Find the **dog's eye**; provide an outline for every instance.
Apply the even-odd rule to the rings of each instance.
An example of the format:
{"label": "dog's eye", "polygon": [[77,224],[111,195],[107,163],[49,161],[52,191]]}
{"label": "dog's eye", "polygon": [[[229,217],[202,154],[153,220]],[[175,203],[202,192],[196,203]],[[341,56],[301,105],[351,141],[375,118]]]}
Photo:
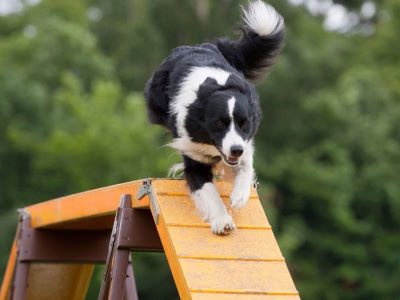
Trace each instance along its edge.
{"label": "dog's eye", "polygon": [[243,120],[239,120],[238,123],[239,128],[242,130],[246,130],[247,128],[247,122],[244,118]]}
{"label": "dog's eye", "polygon": [[225,121],[221,119],[219,119],[215,121],[215,124],[216,128],[220,129],[224,129],[227,125]]}

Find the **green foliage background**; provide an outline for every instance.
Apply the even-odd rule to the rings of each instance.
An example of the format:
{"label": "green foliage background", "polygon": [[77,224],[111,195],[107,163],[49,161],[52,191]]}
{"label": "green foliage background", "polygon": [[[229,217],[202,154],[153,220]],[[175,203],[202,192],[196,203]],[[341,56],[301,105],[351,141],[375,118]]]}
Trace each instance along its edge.
{"label": "green foliage background", "polygon": [[[363,19],[347,33],[336,33],[323,30],[323,17],[310,14],[307,10],[284,1],[269,1],[286,17],[286,46],[281,58],[268,79],[259,85],[264,118],[256,140],[256,168],[262,188],[260,193],[288,264],[303,299],[400,299],[400,53],[399,48],[400,2],[396,0],[375,1],[377,12],[372,18]],[[234,30],[239,18],[238,6],[246,1],[228,0],[219,1],[137,0],[108,1],[104,0],[43,0],[34,6],[25,5],[21,11],[0,18],[0,275],[4,270],[17,219],[16,208],[55,197],[98,187],[145,177],[165,176],[169,166],[179,160],[179,156],[162,146],[168,142],[168,134],[147,122],[142,93],[146,79],[173,47],[184,44],[194,44],[228,34]],[[134,259],[141,299],[176,299],[177,295],[164,257],[158,254],[136,254]],[[102,268],[98,267],[87,298],[96,299]],[[365,0],[337,1],[357,15]],[[374,28],[367,35],[364,28]]]}

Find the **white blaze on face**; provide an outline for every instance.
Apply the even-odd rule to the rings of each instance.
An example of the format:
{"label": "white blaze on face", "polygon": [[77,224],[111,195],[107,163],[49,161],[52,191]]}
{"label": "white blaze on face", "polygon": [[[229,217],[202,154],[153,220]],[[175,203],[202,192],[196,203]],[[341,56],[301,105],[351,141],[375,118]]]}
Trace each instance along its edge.
{"label": "white blaze on face", "polygon": [[233,145],[239,145],[243,147],[243,149],[245,149],[246,143],[236,130],[235,128],[235,124],[233,114],[234,109],[236,101],[237,100],[233,97],[228,100],[228,110],[231,121],[229,127],[229,128],[222,142],[222,151],[227,157],[231,156],[230,150]]}

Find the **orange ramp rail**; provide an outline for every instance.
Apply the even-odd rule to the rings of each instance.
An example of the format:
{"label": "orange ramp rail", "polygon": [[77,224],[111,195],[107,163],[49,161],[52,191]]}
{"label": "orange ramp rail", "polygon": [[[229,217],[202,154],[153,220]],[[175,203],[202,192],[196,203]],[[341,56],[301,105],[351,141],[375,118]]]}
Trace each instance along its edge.
{"label": "orange ramp rail", "polygon": [[[184,180],[152,179],[151,184],[152,193],[139,200],[135,198],[143,184],[142,180],[117,185],[81,193],[45,202],[25,208],[31,219],[31,227],[36,228],[50,228],[102,229],[111,227],[121,194],[131,194],[134,200],[132,206],[137,209],[151,209],[154,216],[158,215],[156,221],[156,227],[181,299],[213,299],[217,300],[232,299],[254,300],[261,299],[293,300],[300,299],[285,262],[255,190],[252,191],[248,205],[240,210],[231,212],[238,229],[228,236],[216,236],[212,234],[208,224],[202,222],[196,212],[194,205],[188,196],[188,192]],[[78,282],[73,282],[69,276],[70,284],[76,284],[81,287],[80,294],[68,299],[84,299],[91,276],[92,265],[77,265],[71,272],[82,271]],[[5,300],[7,292],[11,284],[14,254],[10,256],[9,267],[6,272],[0,293],[0,300]],[[227,204],[232,185],[224,182],[217,182],[216,184],[222,198]],[[46,266],[41,265],[43,271],[34,275],[31,271],[30,278],[39,277],[47,271]],[[34,285],[28,288],[34,290],[38,286]],[[36,297],[31,299],[41,299]]]}

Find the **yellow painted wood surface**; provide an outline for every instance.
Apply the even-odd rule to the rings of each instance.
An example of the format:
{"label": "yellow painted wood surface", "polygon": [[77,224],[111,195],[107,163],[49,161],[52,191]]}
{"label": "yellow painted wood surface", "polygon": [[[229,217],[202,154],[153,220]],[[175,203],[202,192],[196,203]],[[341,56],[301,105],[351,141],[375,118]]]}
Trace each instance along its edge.
{"label": "yellow painted wood surface", "polygon": [[49,264],[35,263],[30,266],[28,280],[27,299],[30,300],[81,300],[85,299],[94,268],[94,265],[86,264]]}
{"label": "yellow painted wood surface", "polygon": [[[180,226],[191,226],[208,227],[208,225],[201,220],[198,215],[192,201],[185,195],[172,196],[168,195],[163,196],[159,195],[158,197],[160,205],[163,207],[163,212],[167,225],[171,226],[175,225]],[[269,229],[270,225],[265,217],[265,215],[261,205],[257,198],[250,198],[248,204],[239,211],[230,211],[235,219],[236,226],[239,228],[262,228]],[[227,207],[229,207],[229,198],[223,197],[224,202]]]}
{"label": "yellow painted wood surface", "polygon": [[[153,188],[157,191],[157,194],[161,196],[166,195],[177,196],[175,195],[188,196],[188,189],[185,180],[167,179],[156,179],[152,181]],[[216,181],[217,188],[221,196],[227,196],[229,197],[232,187],[230,183],[221,181]],[[256,192],[253,188],[251,191],[250,197],[258,197]]]}
{"label": "yellow painted wood surface", "polygon": [[[154,181],[153,185],[161,215],[157,226],[181,299],[261,299],[294,300],[300,299],[274,235],[255,191],[253,189],[247,206],[238,211],[230,211],[238,229],[228,236],[216,236],[212,234],[208,224],[203,222],[198,215],[192,202],[188,195],[188,191],[183,181]],[[232,187],[229,183],[217,182],[217,188],[229,210],[229,196]]]}
{"label": "yellow painted wood surface", "polygon": [[119,205],[121,194],[130,194],[134,197],[142,184],[141,180],[129,182],[88,191],[67,196],[29,206],[24,209],[31,217],[31,227],[36,228],[51,226],[61,226],[65,223],[70,222],[78,222],[82,220],[86,221],[107,215],[113,215]]}
{"label": "yellow painted wood surface", "polygon": [[192,293],[191,296],[192,296],[192,300],[300,300],[300,297],[297,295],[265,295],[247,294],[249,295],[243,294],[236,294],[216,293]]}
{"label": "yellow painted wood surface", "polygon": [[12,285],[12,281],[14,273],[14,269],[16,264],[16,260],[17,250],[16,242],[14,239],[10,253],[6,269],[4,273],[3,279],[0,291],[0,300],[3,300],[8,299],[9,294],[11,285]]}
{"label": "yellow painted wood surface", "polygon": [[[224,182],[216,182],[217,188],[229,210],[237,226],[237,230],[227,236],[216,236],[212,234],[208,224],[203,222],[198,215],[193,203],[188,195],[188,190],[183,180],[153,179],[152,184],[160,211],[159,222],[156,226],[181,299],[193,299],[197,300],[212,299],[218,300],[233,299],[243,300],[258,299],[296,300],[300,299],[273,233],[259,200],[256,191],[252,190],[248,205],[239,211],[233,211],[229,209],[229,196],[232,186]],[[139,180],[58,198],[25,208],[25,211],[31,215],[32,227],[37,228],[43,227],[85,229],[96,229],[111,228],[114,215],[122,194],[131,194],[134,200],[132,207],[149,210],[149,200],[147,196],[139,200],[134,199],[143,182]],[[40,272],[30,272],[30,280],[35,288],[48,276],[54,277],[60,285],[58,290],[47,289],[54,295],[66,288],[62,293],[73,299],[80,299],[79,295],[85,294],[93,266],[80,264],[67,269],[72,265],[58,265],[59,269],[54,269],[54,265],[38,265],[34,268],[42,268]],[[29,291],[32,299],[48,299],[44,296],[37,296],[33,288]],[[4,300],[5,281],[3,281],[0,300]],[[75,293],[71,292],[75,285]],[[63,288],[61,282],[65,282]]]}
{"label": "yellow painted wood surface", "polygon": [[[264,261],[283,261],[284,259],[282,255],[271,230],[265,230],[243,229],[237,230],[232,234],[223,237],[214,235],[210,235],[210,228],[177,227],[173,226],[169,228],[170,236],[174,242],[175,250],[179,257],[192,258],[230,259]],[[197,243],[202,240],[200,248]]]}
{"label": "yellow painted wood surface", "polygon": [[257,261],[229,260],[201,259],[192,259],[180,258],[179,262],[183,270],[190,291],[221,292],[245,294],[258,294],[285,295],[297,294],[297,292],[284,262],[270,261]]}

